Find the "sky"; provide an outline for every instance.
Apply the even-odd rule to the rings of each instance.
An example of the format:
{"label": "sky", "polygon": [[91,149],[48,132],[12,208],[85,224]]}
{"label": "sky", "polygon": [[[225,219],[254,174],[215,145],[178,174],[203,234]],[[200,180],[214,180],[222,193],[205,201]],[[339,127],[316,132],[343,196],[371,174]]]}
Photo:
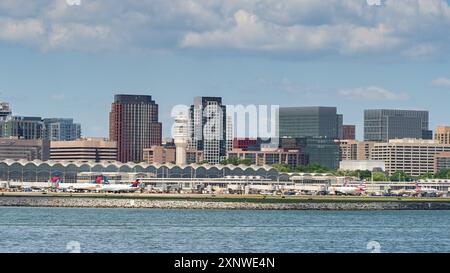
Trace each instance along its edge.
{"label": "sky", "polygon": [[450,2],[443,0],[387,0],[378,2],[373,0],[180,0],[0,0],[0,101],[10,102],[15,115],[73,118],[81,123],[84,136],[108,136],[108,116],[115,93],[152,95],[160,107],[160,120],[163,124],[164,135],[169,136],[173,120],[170,115],[173,107],[180,104],[192,105],[194,96],[221,96],[226,105],[334,106],[344,115],[344,124],[357,124],[358,138],[363,138],[363,109],[374,108],[415,109],[430,110],[430,125],[432,129],[438,125],[450,125]]}

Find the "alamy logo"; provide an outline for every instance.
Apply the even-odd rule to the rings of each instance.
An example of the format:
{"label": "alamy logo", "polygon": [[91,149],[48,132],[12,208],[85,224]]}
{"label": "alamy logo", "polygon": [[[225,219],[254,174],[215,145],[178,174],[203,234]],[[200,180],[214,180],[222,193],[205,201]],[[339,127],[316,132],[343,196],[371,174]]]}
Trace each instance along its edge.
{"label": "alamy logo", "polygon": [[66,0],[66,3],[70,6],[80,6],[81,4],[81,0]]}
{"label": "alamy logo", "polygon": [[372,253],[381,253],[381,244],[379,242],[375,241],[370,241],[367,245],[367,250],[371,251],[369,252]]}
{"label": "alamy logo", "polygon": [[70,253],[81,253],[81,244],[79,242],[75,241],[70,241],[72,242],[67,243],[66,248],[66,250]]}
{"label": "alamy logo", "polygon": [[381,6],[382,4],[382,0],[366,0],[368,5],[371,6]]}

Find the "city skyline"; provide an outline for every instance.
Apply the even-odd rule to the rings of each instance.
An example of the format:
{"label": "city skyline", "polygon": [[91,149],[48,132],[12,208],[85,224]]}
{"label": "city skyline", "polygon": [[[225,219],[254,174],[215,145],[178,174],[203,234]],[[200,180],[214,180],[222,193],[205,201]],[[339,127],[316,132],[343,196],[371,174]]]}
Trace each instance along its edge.
{"label": "city skyline", "polygon": [[[446,102],[450,100],[450,72],[447,34],[449,27],[450,9],[448,1],[384,1],[382,6],[370,6],[364,1],[285,1],[276,7],[278,17],[265,7],[271,1],[261,1],[260,6],[245,1],[206,3],[202,1],[186,1],[179,6],[169,1],[141,1],[124,4],[114,1],[102,2],[85,0],[78,6],[67,5],[66,1],[44,0],[26,5],[18,1],[3,1],[0,5],[0,56],[0,100],[10,102],[15,115],[72,118],[83,124],[83,136],[108,136],[108,110],[114,95],[120,93],[150,95],[159,103],[164,136],[169,136],[173,120],[170,114],[172,107],[179,104],[190,105],[194,96],[216,96],[224,98],[224,104],[299,106],[335,106],[344,116],[344,124],[357,124],[357,139],[363,139],[363,109],[430,110],[430,129],[450,123]],[[172,16],[166,18],[155,11],[169,9]],[[139,20],[127,21],[127,14],[142,15]],[[108,20],[116,14],[122,14],[115,21]],[[256,33],[245,38],[242,33]],[[168,30],[162,34],[158,29]],[[280,35],[269,35],[273,31]],[[293,41],[287,41],[291,34]]]}

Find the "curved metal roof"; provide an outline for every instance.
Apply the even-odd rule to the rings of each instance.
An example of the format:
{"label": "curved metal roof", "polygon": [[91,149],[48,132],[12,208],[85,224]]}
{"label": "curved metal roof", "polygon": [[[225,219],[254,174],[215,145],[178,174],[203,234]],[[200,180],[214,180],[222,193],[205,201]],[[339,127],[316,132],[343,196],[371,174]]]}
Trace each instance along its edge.
{"label": "curved metal roof", "polygon": [[231,171],[234,170],[239,169],[243,171],[250,169],[256,171],[276,171],[275,169],[269,166],[262,166],[250,165],[252,166],[242,165],[237,166],[231,165],[217,165],[203,164],[205,165],[193,164],[180,166],[172,164],[154,164],[150,165],[146,163],[135,164],[135,163],[106,162],[102,162],[96,163],[97,162],[74,161],[46,161],[36,160],[32,161],[24,160],[14,160],[8,159],[6,160],[0,161],[0,164],[6,164],[7,166],[11,166],[14,164],[18,164],[24,167],[27,165],[33,164],[37,167],[44,165],[52,167],[58,165],[65,167],[73,165],[77,167],[88,166],[92,168],[100,166],[104,168],[113,167],[119,169],[122,167],[127,167],[131,169],[136,167],[140,167],[146,169],[150,167],[154,167],[158,169],[164,167],[170,169],[178,168],[182,170],[186,169],[191,168],[195,170],[202,168],[206,170],[216,169],[220,171],[227,169]]}

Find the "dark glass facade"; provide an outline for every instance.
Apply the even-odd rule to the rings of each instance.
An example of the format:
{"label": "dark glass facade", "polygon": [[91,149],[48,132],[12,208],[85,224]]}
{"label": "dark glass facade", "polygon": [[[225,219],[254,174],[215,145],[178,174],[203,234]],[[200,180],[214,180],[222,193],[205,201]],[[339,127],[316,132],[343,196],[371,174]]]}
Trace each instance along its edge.
{"label": "dark glass facade", "polygon": [[324,137],[332,139],[338,139],[342,137],[342,123],[343,117],[337,113],[336,107],[281,107],[279,111],[279,134],[280,138],[287,137],[295,138],[310,137]]}
{"label": "dark glass facade", "polygon": [[400,110],[374,109],[364,111],[364,137],[365,141],[375,141],[386,142],[391,139],[413,138],[420,139],[432,139],[432,133],[429,129],[429,115],[428,111]]}

